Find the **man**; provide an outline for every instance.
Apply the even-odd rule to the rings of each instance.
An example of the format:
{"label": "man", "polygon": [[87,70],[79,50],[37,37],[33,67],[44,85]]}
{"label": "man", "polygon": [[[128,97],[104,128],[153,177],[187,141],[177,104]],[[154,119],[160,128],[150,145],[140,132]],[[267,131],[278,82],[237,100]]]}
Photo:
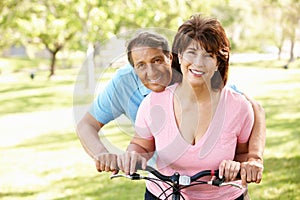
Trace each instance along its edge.
{"label": "man", "polygon": [[[170,52],[167,40],[156,34],[144,32],[136,36],[128,43],[127,50],[127,54],[130,65],[120,69],[116,73],[105,89],[101,92],[92,105],[89,111],[77,125],[77,133],[80,140],[87,153],[95,160],[97,170],[100,172],[104,171],[117,173],[117,156],[109,152],[101,142],[98,133],[104,125],[123,114],[125,115],[134,123],[137,111],[140,104],[144,98],[150,91],[161,92],[170,84],[177,81],[180,76],[176,70],[171,70],[172,55]],[[255,117],[255,122],[251,136],[249,140],[249,153],[235,156],[238,161],[243,161],[241,173],[243,181],[260,183],[263,169],[262,162],[262,158],[265,140],[265,122],[264,111],[261,106],[254,101],[250,100],[254,109]],[[131,50],[138,48],[138,54]],[[146,51],[143,53],[143,48]]]}

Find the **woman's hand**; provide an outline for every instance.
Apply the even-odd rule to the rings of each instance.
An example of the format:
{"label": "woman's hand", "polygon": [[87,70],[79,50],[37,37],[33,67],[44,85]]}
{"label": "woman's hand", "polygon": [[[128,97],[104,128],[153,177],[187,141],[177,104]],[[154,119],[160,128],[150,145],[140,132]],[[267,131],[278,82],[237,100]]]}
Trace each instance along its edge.
{"label": "woman's hand", "polygon": [[240,163],[235,161],[229,160],[224,160],[220,163],[219,168],[219,176],[221,179],[224,175],[225,179],[225,181],[231,181],[235,180],[236,177],[240,170]]}
{"label": "woman's hand", "polygon": [[106,153],[102,153],[96,156],[95,157],[95,163],[97,171],[100,172],[104,171],[109,172],[113,172],[114,174],[118,173],[117,162],[117,156],[116,154]]}
{"label": "woman's hand", "polygon": [[137,169],[137,167],[144,169],[146,169],[147,161],[147,159],[138,153],[134,151],[126,151],[124,154],[118,155],[117,161],[119,169],[121,170],[127,175],[135,173]]}

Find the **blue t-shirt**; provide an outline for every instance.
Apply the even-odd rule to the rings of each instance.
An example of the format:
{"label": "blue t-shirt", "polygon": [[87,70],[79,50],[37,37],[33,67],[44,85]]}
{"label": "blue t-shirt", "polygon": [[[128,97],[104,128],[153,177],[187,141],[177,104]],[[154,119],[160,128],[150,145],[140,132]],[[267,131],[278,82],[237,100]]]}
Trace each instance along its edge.
{"label": "blue t-shirt", "polygon": [[136,74],[133,67],[129,64],[117,70],[114,76],[105,88],[98,96],[94,101],[89,111],[90,113],[95,119],[103,124],[106,124],[111,121],[124,114],[134,123],[136,118],[136,114],[140,104],[142,101],[151,91],[144,86],[141,81]]}

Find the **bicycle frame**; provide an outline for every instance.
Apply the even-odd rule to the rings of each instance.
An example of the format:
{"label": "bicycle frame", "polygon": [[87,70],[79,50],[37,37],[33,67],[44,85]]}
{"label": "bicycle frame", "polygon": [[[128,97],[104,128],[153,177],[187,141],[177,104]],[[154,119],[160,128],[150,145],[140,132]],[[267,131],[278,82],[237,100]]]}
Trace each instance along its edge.
{"label": "bicycle frame", "polygon": [[[167,176],[162,174],[152,167],[151,166],[147,166],[145,170],[146,171],[151,173],[156,177],[159,179],[154,179],[147,177],[145,177],[137,173],[135,173],[131,175],[117,174],[113,175],[110,177],[111,179],[119,177],[123,177],[128,178],[132,180],[139,180],[144,179],[150,181],[161,181],[170,185],[170,188],[166,190],[162,190],[162,192],[158,199],[164,194],[165,195],[165,199],[167,199],[172,195],[172,200],[180,200],[181,196],[184,199],[180,191],[184,188],[190,187],[194,185],[201,184],[207,184],[216,186],[220,187],[221,186],[230,185],[242,189],[242,186],[232,182],[224,182],[225,178],[220,179],[218,175],[220,171],[216,170],[205,170],[198,173],[192,176],[189,176],[181,175],[177,172],[170,176]],[[216,179],[211,181],[201,181],[197,180],[199,179],[205,176],[216,176]],[[168,196],[165,192],[171,188],[173,188],[173,192],[169,195]],[[195,183],[193,185],[193,182],[197,182]]]}

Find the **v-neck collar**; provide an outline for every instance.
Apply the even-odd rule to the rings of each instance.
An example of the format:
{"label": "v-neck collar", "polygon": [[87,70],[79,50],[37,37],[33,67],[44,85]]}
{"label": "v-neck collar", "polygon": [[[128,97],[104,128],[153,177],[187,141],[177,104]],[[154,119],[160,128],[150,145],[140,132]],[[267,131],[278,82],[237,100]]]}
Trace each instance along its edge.
{"label": "v-neck collar", "polygon": [[194,145],[186,141],[182,135],[176,122],[175,114],[174,109],[174,93],[178,85],[179,84],[174,84],[174,87],[172,87],[172,94],[170,106],[172,107],[169,109],[173,111],[172,120],[173,126],[174,126],[177,133],[175,133],[180,135],[176,137],[180,137],[186,144],[192,148],[195,148],[202,147],[201,149],[202,153],[199,154],[203,155],[200,157],[207,155],[213,147],[217,141],[221,134],[221,130],[223,126],[225,115],[225,100],[224,102],[225,94],[225,88],[222,89],[217,107],[212,119],[204,135],[197,141],[196,141]]}

